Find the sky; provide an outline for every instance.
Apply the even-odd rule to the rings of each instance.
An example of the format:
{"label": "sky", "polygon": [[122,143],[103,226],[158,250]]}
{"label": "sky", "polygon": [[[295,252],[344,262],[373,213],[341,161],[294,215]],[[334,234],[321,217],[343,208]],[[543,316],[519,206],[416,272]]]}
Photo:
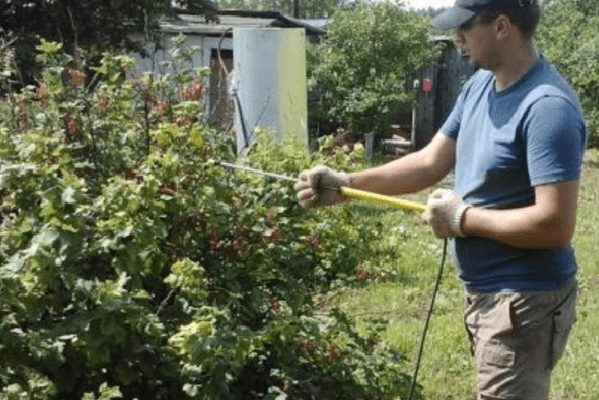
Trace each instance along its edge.
{"label": "sky", "polygon": [[452,6],[455,2],[455,0],[403,0],[409,7],[417,8],[426,8],[431,7],[435,8],[446,7]]}

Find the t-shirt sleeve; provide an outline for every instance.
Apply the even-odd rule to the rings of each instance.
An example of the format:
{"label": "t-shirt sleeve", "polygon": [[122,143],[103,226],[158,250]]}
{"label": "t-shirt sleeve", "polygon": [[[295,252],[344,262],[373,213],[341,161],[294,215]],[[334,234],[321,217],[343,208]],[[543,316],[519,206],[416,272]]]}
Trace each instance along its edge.
{"label": "t-shirt sleeve", "polygon": [[524,122],[524,130],[525,134],[528,169],[532,186],[578,179],[581,172],[582,159],[586,143],[586,128],[580,113],[570,102],[563,98],[556,96],[548,96],[540,99],[532,105]]}
{"label": "t-shirt sleeve", "polygon": [[441,132],[447,136],[455,140],[457,139],[458,134],[462,118],[465,98],[467,90],[467,86],[465,86],[459,95],[453,108],[451,112],[440,129]]}

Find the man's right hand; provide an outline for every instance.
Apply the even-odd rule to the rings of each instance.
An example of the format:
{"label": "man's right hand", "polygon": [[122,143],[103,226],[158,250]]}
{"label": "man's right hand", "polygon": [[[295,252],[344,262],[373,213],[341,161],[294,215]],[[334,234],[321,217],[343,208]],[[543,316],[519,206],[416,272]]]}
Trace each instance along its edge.
{"label": "man's right hand", "polygon": [[338,204],[346,200],[344,196],[339,193],[337,189],[341,186],[350,187],[350,178],[348,174],[343,172],[338,172],[328,167],[319,165],[302,172],[299,176],[298,182],[294,185],[299,203],[302,207],[307,208]]}

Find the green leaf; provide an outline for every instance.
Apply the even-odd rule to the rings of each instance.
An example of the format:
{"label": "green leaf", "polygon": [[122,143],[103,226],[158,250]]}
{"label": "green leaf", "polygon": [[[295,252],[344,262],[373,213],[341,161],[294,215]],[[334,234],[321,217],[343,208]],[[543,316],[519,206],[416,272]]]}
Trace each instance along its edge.
{"label": "green leaf", "polygon": [[72,204],[76,201],[74,197],[75,193],[75,190],[71,187],[69,186],[64,189],[61,195],[61,201],[63,205],[66,204]]}
{"label": "green leaf", "polygon": [[59,235],[58,231],[52,227],[46,226],[32,239],[32,245],[39,247],[47,247],[51,245],[58,239]]}
{"label": "green leaf", "polygon": [[43,38],[42,38],[39,45],[36,46],[36,50],[39,52],[50,55],[51,54],[55,54],[62,50],[62,44],[57,42],[52,41],[48,41]]}
{"label": "green leaf", "polygon": [[110,386],[105,382],[100,385],[99,392],[99,396],[96,398],[99,400],[106,400],[119,399],[123,396],[118,386]]}

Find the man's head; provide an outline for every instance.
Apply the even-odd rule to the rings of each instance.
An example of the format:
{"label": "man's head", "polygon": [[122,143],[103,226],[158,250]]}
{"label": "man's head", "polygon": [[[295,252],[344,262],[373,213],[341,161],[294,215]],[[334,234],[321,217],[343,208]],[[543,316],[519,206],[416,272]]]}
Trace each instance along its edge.
{"label": "man's head", "polygon": [[540,15],[538,0],[456,0],[454,6],[442,12],[433,19],[433,24],[436,28],[445,30],[466,27],[474,22],[483,23],[488,23],[492,21],[500,14],[505,14],[513,24],[517,26],[523,36],[529,39],[533,36],[539,21]]}

